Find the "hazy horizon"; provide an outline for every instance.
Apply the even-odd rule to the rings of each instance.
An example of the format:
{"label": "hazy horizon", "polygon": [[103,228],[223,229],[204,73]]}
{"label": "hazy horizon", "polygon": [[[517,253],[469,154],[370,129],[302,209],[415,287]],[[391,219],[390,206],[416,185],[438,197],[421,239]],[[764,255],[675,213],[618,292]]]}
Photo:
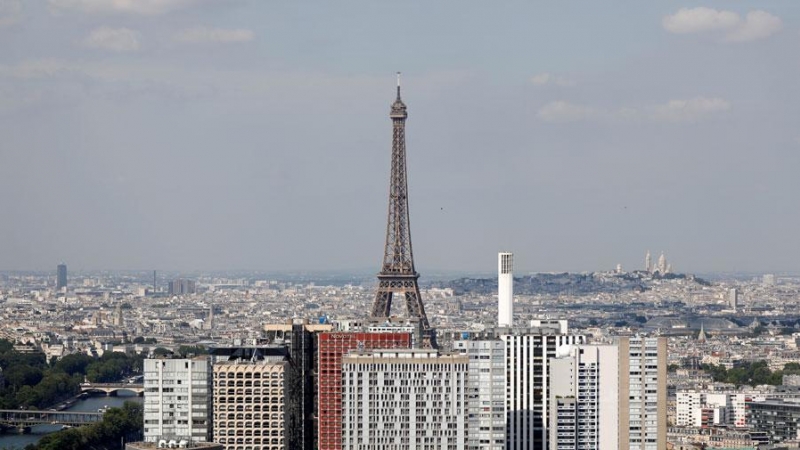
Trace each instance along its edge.
{"label": "hazy horizon", "polygon": [[394,98],[395,71],[403,71],[403,98],[408,107],[407,137],[411,228],[417,272],[494,273],[499,250],[515,252],[515,273],[611,270],[620,262],[625,270],[641,269],[647,249],[656,258],[663,251],[677,273],[796,272],[800,216],[794,197],[800,189],[800,132],[795,125],[800,114],[800,4],[769,0],[756,3],[722,0],[678,4],[664,1],[611,4],[528,2],[327,2],[277,3],[248,0],[173,0],[129,2],[98,0],[0,0],[0,190],[0,268],[51,270],[62,260],[72,269],[176,268],[191,270],[379,270],[385,236],[391,131],[388,109]]}

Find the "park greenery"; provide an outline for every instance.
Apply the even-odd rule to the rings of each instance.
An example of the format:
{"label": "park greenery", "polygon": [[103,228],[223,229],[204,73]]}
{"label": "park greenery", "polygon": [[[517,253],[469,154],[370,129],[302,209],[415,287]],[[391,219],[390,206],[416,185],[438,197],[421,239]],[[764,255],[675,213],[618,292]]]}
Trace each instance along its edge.
{"label": "park greenery", "polygon": [[103,383],[119,381],[134,373],[142,373],[142,357],[115,352],[105,352],[102,357],[97,358],[84,354],[74,354],[68,355],[59,360],[52,359],[49,363],[42,352],[24,353],[14,350],[12,342],[0,339],[0,367],[3,371],[5,382],[0,388],[0,409],[30,408],[34,409],[49,408],[80,393],[80,384],[85,381]]}
{"label": "park greenery", "polygon": [[36,444],[27,445],[24,450],[114,450],[122,448],[122,442],[139,438],[143,427],[143,409],[141,404],[133,402],[125,402],[122,408],[112,408],[107,411],[100,422],[78,428],[73,428],[47,435]]}
{"label": "park greenery", "polygon": [[701,364],[701,369],[709,373],[716,382],[722,382],[734,384],[738,386],[745,385],[755,386],[760,385],[781,385],[782,381],[783,375],[800,375],[800,363],[793,362],[785,364],[782,370],[771,371],[766,361],[762,361],[753,362],[746,362],[729,369],[721,365],[705,364]]}

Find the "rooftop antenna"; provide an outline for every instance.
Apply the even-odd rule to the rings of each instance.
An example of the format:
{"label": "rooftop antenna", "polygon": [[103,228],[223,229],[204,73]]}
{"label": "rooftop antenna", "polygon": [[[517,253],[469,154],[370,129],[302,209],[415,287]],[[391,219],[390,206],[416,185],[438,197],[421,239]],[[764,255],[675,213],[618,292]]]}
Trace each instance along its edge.
{"label": "rooftop antenna", "polygon": [[398,101],[400,98],[400,87],[401,85],[400,80],[401,72],[398,71],[396,74],[397,76],[397,95]]}

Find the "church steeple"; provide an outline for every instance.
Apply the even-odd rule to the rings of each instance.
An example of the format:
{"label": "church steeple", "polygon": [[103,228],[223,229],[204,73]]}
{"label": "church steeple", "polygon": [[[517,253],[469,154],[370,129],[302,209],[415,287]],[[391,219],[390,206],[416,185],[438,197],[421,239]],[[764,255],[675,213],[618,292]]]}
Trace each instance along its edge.
{"label": "church steeple", "polygon": [[701,329],[698,336],[697,340],[700,342],[705,342],[707,341],[707,337],[705,332],[704,329],[704,322],[701,322]]}

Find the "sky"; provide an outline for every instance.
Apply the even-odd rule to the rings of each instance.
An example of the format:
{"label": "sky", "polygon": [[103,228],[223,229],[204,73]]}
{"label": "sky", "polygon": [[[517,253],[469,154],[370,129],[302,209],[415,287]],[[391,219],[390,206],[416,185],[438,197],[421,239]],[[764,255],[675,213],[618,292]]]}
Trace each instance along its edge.
{"label": "sky", "polygon": [[395,96],[395,72],[402,71],[403,99],[408,106],[407,143],[411,230],[417,271],[495,271],[498,251],[515,252],[516,272],[587,271],[642,268],[646,251],[664,254],[677,272],[798,271],[800,208],[800,2],[727,0],[683,3],[667,1],[444,1],[92,0],[0,0],[0,270],[50,270],[63,261],[73,270],[118,269],[204,270],[379,270],[385,234],[391,147],[389,108]]}

